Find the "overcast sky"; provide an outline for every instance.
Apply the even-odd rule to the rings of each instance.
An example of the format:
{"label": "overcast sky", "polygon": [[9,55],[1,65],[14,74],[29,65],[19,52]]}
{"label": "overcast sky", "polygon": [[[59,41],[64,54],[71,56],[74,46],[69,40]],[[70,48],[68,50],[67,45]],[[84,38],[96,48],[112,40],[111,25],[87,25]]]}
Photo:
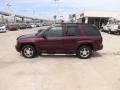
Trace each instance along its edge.
{"label": "overcast sky", "polygon": [[[93,11],[120,11],[120,0],[61,0],[57,1],[57,5],[55,5],[54,0],[0,0],[0,12],[1,10],[4,11],[2,10],[9,12],[13,12],[11,13],[18,14],[28,16],[41,18],[52,19],[53,17],[53,15],[58,14],[60,16],[64,15],[64,18],[67,18],[68,15],[72,13],[79,13],[84,10]],[[6,7],[6,4],[9,3],[12,5],[10,8]]]}

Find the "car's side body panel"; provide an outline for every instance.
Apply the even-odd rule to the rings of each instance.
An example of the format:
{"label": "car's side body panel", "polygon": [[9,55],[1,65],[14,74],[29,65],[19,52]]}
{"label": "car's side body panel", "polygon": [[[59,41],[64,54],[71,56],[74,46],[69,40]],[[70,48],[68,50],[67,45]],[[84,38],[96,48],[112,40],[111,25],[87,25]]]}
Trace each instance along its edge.
{"label": "car's side body panel", "polygon": [[22,39],[18,39],[18,41],[16,47],[17,51],[19,51],[20,52],[22,48],[20,47],[25,44],[30,44],[34,45],[38,52],[39,51],[49,51],[47,52],[52,51],[54,52],[59,51],[74,51],[76,52],[79,46],[80,47],[82,45],[88,45],[88,46],[90,45],[93,51],[101,50],[103,47],[102,42],[102,38],[101,34],[100,36],[87,36],[84,31],[85,30],[81,27],[81,23],[80,25],[78,24],[77,23],[79,33],[77,34],[79,35],[73,36],[67,36],[66,31],[67,33],[68,28],[66,24],[62,25],[62,36],[58,37],[52,37],[48,36],[45,38],[43,37],[44,33],[48,31],[49,29],[45,31],[40,35],[38,35],[40,34],[29,37],[27,37]]}

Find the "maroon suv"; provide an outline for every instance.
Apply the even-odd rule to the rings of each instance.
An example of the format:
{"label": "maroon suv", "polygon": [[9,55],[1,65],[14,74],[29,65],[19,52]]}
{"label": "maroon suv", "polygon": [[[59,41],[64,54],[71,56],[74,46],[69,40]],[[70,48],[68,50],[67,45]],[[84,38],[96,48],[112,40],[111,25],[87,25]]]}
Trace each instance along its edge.
{"label": "maroon suv", "polygon": [[75,53],[79,58],[86,59],[91,57],[93,51],[97,51],[102,49],[103,47],[102,43],[102,39],[101,35],[99,31],[96,27],[96,26],[89,25],[83,24],[71,24],[65,23],[60,25],[54,26],[52,26],[38,33],[26,35],[21,36],[17,38],[17,43],[16,48],[18,52],[21,52],[24,57],[28,58],[32,58],[38,55],[38,54],[45,53],[66,53],[64,54],[71,53]]}
{"label": "maroon suv", "polygon": [[12,31],[17,31],[18,30],[18,26],[13,24],[9,25],[7,25],[7,30]]}

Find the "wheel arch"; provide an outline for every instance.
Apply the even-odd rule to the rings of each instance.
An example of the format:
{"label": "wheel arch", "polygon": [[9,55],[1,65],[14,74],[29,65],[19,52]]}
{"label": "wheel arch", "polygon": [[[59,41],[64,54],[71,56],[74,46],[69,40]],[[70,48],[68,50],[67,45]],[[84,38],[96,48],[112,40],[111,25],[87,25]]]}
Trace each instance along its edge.
{"label": "wheel arch", "polygon": [[79,45],[78,44],[77,51],[78,51],[80,47],[85,46],[89,46],[93,51],[94,49],[94,47],[92,43],[84,43]]}
{"label": "wheel arch", "polygon": [[23,43],[20,47],[20,52],[24,46],[26,45],[30,45],[33,46],[37,51],[37,49],[33,43]]}

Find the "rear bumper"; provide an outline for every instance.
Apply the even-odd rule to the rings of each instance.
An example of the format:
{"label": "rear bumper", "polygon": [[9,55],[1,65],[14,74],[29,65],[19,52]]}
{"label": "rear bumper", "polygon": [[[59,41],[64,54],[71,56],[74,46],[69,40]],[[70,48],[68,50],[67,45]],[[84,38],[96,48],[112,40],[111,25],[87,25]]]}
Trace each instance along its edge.
{"label": "rear bumper", "polygon": [[18,31],[18,28],[8,28],[9,31]]}
{"label": "rear bumper", "polygon": [[103,44],[102,44],[98,46],[97,46],[94,51],[102,50],[103,48]]}
{"label": "rear bumper", "polygon": [[101,44],[99,48],[99,50],[102,50],[103,48],[103,44]]}

